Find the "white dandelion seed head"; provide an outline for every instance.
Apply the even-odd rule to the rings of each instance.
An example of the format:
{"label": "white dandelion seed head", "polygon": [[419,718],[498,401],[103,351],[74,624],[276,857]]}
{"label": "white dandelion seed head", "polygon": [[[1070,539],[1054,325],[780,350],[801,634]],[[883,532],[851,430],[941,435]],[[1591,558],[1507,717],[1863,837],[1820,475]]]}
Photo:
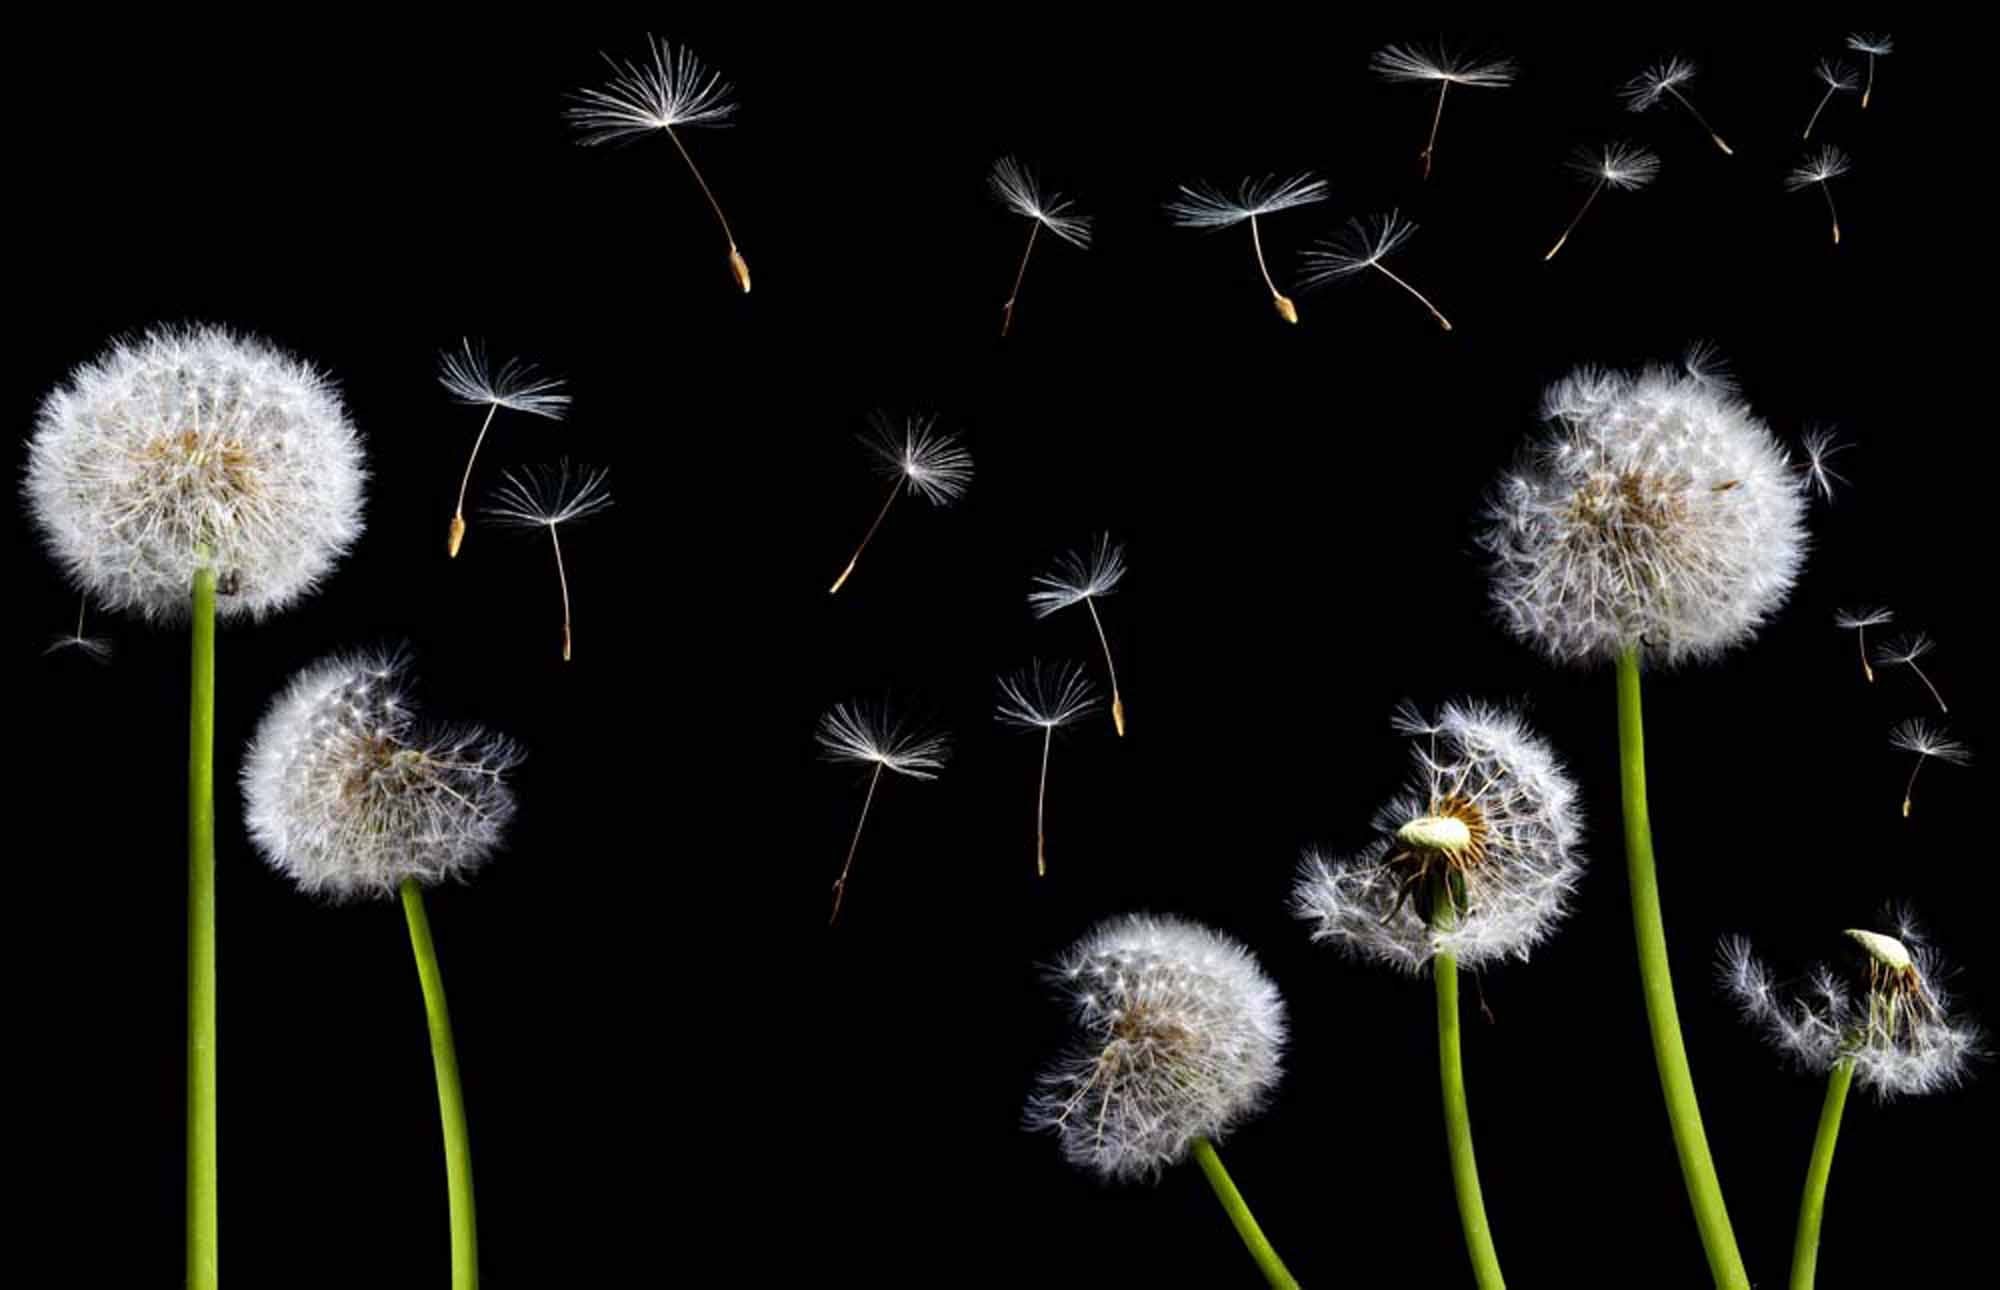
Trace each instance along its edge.
{"label": "white dandelion seed head", "polygon": [[149,621],[186,620],[197,570],[215,571],[219,619],[259,618],[289,606],[313,590],[361,533],[365,472],[361,441],[328,377],[260,340],[215,327],[159,328],[135,341],[119,342],[45,397],[38,411],[23,491],[50,553],[84,591],[105,608],[138,613]]}
{"label": "white dandelion seed head", "polygon": [[1388,80],[1406,82],[1433,81],[1479,87],[1501,87],[1511,84],[1517,73],[1517,65],[1509,59],[1479,59],[1442,49],[1426,50],[1414,45],[1391,45],[1373,54],[1370,60],[1371,69]]}
{"label": "white dandelion seed head", "polygon": [[607,510],[613,503],[607,485],[608,470],[602,467],[574,465],[566,457],[553,466],[527,466],[506,471],[481,513],[506,526],[534,529],[577,522]]}
{"label": "white dandelion seed head", "polygon": [[1693,79],[1698,69],[1694,63],[1677,55],[1655,64],[1627,82],[1621,91],[1627,102],[1628,109],[1634,112],[1642,112],[1654,106],[1667,95]]}
{"label": "white dandelion seed head", "polygon": [[1633,191],[1649,185],[1657,176],[1662,162],[1656,153],[1634,144],[1620,141],[1609,143],[1597,148],[1581,148],[1574,154],[1569,164],[1573,171],[1615,189]]}
{"label": "white dandelion seed head", "polygon": [[1070,723],[1094,710],[1101,700],[1083,665],[1067,661],[1047,665],[1035,659],[1028,667],[998,680],[1000,698],[995,718],[1006,725],[1051,730]]}
{"label": "white dandelion seed head", "polygon": [[393,895],[406,879],[428,884],[467,877],[499,848],[516,803],[504,776],[521,762],[522,752],[511,740],[473,726],[422,728],[408,697],[407,662],[398,654],[351,654],[330,658],[300,672],[269,706],[247,751],[241,776],[249,834],[269,864],[308,892],[338,901]]}
{"label": "white dandelion seed head", "polygon": [[[1904,720],[1891,729],[1889,741],[1894,748],[1928,759],[1935,759],[1946,764],[1964,766],[1972,761],[1972,752],[1966,744],[1949,736],[1947,729],[1920,718]],[[1877,658],[1878,665],[1910,661],[1909,656],[1894,660]]]}
{"label": "white dandelion seed head", "polygon": [[1804,563],[1806,494],[1785,450],[1742,400],[1720,383],[1660,366],[1629,375],[1585,367],[1552,385],[1543,396],[1544,429],[1488,498],[1479,541],[1490,554],[1493,604],[1513,633],[1557,662],[1588,665],[1638,647],[1649,662],[1669,665],[1706,658],[1750,639],[1784,602]]}
{"label": "white dandelion seed head", "polygon": [[1307,286],[1317,285],[1373,267],[1404,244],[1419,227],[1393,210],[1388,213],[1350,219],[1341,231],[1310,248],[1305,254]]}
{"label": "white dandelion seed head", "polygon": [[1796,191],[1818,184],[1823,184],[1850,171],[1851,162],[1847,155],[1836,146],[1829,144],[1821,147],[1788,172],[1784,185],[1790,191]]}
{"label": "white dandelion seed head", "polygon": [[1858,630],[1887,624],[1893,621],[1893,612],[1887,608],[1865,607],[1857,610],[1846,610],[1836,611],[1835,622],[1838,628],[1844,630]]}
{"label": "white dandelion seed head", "polygon": [[1073,1045],[1041,1073],[1023,1115],[1026,1128],[1058,1134],[1064,1158],[1109,1180],[1151,1179],[1185,1158],[1195,1138],[1219,1140],[1264,1106],[1280,1077],[1288,1026],[1282,996],[1247,949],[1229,937],[1182,919],[1139,914],[1102,922],[1064,954],[1049,974],[1081,1032]]}
{"label": "white dandelion seed head", "polygon": [[1838,440],[1832,427],[1810,426],[1804,433],[1803,442],[1806,458],[1803,468],[1806,484],[1828,502],[1834,501],[1835,484],[1844,485],[1849,481],[1830,468],[1829,459],[1852,446]]}
{"label": "white dandelion seed head", "polygon": [[737,106],[731,96],[731,86],[685,48],[649,38],[649,55],[646,61],[623,62],[603,54],[614,75],[606,86],[575,92],[566,115],[583,133],[580,143],[592,145],[623,140],[674,127],[727,125]]}
{"label": "white dandelion seed head", "polygon": [[1846,931],[1867,957],[1865,967],[1849,985],[1824,965],[1815,966],[1802,987],[1780,988],[1743,937],[1724,941],[1719,958],[1719,980],[1743,1015],[1788,1063],[1809,1074],[1826,1074],[1841,1062],[1852,1063],[1855,1080],[1882,1101],[1939,1091],[1963,1083],[1973,1060],[1985,1054],[1982,1029],[1954,1015],[1953,1002],[1941,986],[1948,973],[1940,957],[1905,915],[1898,918],[1896,936],[1856,928]]}
{"label": "white dandelion seed head", "polygon": [[1090,241],[1090,218],[1073,212],[1074,202],[1054,193],[1044,194],[1033,172],[1012,157],[1003,157],[996,162],[989,178],[991,189],[1003,204],[1021,216],[1037,221],[1054,235],[1080,248],[1087,248]]}
{"label": "white dandelion seed head", "polygon": [[1875,56],[1886,56],[1893,52],[1892,36],[1863,33],[1853,33],[1846,38],[1846,44],[1849,49]]}
{"label": "white dandelion seed head", "polygon": [[1089,548],[1064,553],[1057,558],[1053,571],[1034,575],[1032,581],[1035,589],[1026,597],[1035,617],[1043,618],[1092,598],[1113,594],[1126,572],[1123,543],[1114,542],[1108,533],[1098,535]]}
{"label": "white dandelion seed head", "polygon": [[837,704],[821,716],[816,736],[823,757],[830,761],[872,764],[917,779],[935,779],[950,757],[950,741],[946,735],[913,729],[885,703],[848,702]]}
{"label": "white dandelion seed head", "polygon": [[1174,224],[1183,227],[1210,229],[1229,227],[1252,218],[1323,201],[1328,195],[1327,183],[1304,172],[1292,178],[1281,180],[1274,176],[1244,181],[1233,195],[1205,182],[1192,186],[1180,185],[1181,196],[1167,202],[1164,207]]}
{"label": "white dandelion seed head", "polygon": [[533,365],[518,359],[507,359],[495,370],[483,346],[465,338],[457,350],[447,350],[440,354],[439,380],[453,399],[464,404],[501,407],[554,420],[563,419],[571,397],[562,391],[563,379],[542,376]]}
{"label": "white dandelion seed head", "polygon": [[965,494],[973,475],[973,459],[957,434],[938,430],[936,416],[916,415],[905,417],[900,425],[886,414],[876,413],[871,418],[872,430],[863,440],[875,455],[885,476],[902,478],[911,491],[940,507],[951,505]]}
{"label": "white dandelion seed head", "polygon": [[[1377,813],[1372,825],[1379,836],[1358,854],[1344,859],[1308,852],[1294,889],[1293,912],[1313,925],[1312,940],[1331,942],[1350,955],[1419,973],[1440,953],[1451,953],[1464,968],[1526,957],[1561,923],[1583,868],[1582,829],[1576,787],[1549,746],[1516,713],[1484,703],[1446,704],[1433,719],[1406,705],[1394,717],[1395,728],[1413,739],[1414,774],[1405,792]],[[1434,919],[1431,901],[1435,882],[1449,882],[1454,911],[1448,920]]]}
{"label": "white dandelion seed head", "polygon": [[1829,59],[1820,59],[1815,68],[1815,75],[1833,92],[1855,92],[1861,88],[1861,77],[1857,70],[1845,64]]}

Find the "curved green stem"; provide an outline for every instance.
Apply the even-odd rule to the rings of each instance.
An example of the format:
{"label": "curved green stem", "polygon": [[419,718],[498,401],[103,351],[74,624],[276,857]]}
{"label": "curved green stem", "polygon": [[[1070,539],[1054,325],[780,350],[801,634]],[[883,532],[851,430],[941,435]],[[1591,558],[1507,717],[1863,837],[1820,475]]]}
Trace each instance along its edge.
{"label": "curved green stem", "polygon": [[1715,1285],[1733,1290],[1749,1290],[1750,1283],[1733,1232],[1703,1127],[1677,1014],[1670,971],[1647,807],[1639,659],[1636,647],[1620,653],[1616,667],[1625,836],[1636,945],[1645,1004],[1663,1096],[1686,1187]]}
{"label": "curved green stem", "polygon": [[1298,1285],[1261,1229],[1208,1138],[1196,1137],[1192,1144],[1195,1157],[1245,1245],[1273,1290],[1297,1290]]}
{"label": "curved green stem", "polygon": [[1790,1280],[1791,1290],[1812,1290],[1815,1282],[1817,1254],[1824,1206],[1824,1197],[1845,1102],[1853,1071],[1852,1062],[1844,1060],[1836,1065],[1830,1075],[1801,1201]]}
{"label": "curved green stem", "polygon": [[[1439,950],[1432,965],[1436,985],[1440,1072],[1447,1138],[1452,1174],[1466,1246],[1480,1290],[1503,1290],[1505,1284],[1486,1215],[1474,1151],[1461,1060],[1457,966],[1454,955]],[[1440,883],[1434,923],[1447,926],[1453,914],[1449,889]]]}
{"label": "curved green stem", "polygon": [[186,1284],[190,1290],[214,1290],[218,1283],[217,1101],[214,776],[213,754],[214,734],[216,573],[205,567],[195,574],[192,590],[188,803],[189,884],[188,889],[186,1196]]}
{"label": "curved green stem", "polygon": [[409,925],[412,945],[425,999],[438,1088],[448,1187],[453,1290],[476,1290],[478,1282],[476,1229],[467,1120],[451,1024],[441,974],[420,888],[413,880],[405,880],[399,889]]}

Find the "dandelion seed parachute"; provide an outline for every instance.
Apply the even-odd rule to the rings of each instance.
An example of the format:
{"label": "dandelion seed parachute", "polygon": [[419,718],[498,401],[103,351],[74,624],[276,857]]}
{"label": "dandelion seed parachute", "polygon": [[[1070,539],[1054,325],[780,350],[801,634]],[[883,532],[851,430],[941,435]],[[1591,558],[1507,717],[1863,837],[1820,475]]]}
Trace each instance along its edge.
{"label": "dandelion seed parachute", "polygon": [[1834,145],[1825,145],[1790,171],[1785,181],[1788,192],[1815,186],[1819,187],[1827,204],[1831,223],[1832,241],[1837,245],[1841,240],[1839,217],[1831,192],[1830,181],[1847,173],[1851,168],[1850,159]]}
{"label": "dandelion seed parachute", "polygon": [[1802,138],[1809,140],[1816,123],[1826,107],[1838,93],[1857,91],[1861,86],[1860,78],[1848,66],[1823,58],[1816,66],[1815,75],[1827,88],[1807,123]]}
{"label": "dandelion seed parachute", "polygon": [[1371,57],[1370,67],[1387,80],[1399,82],[1437,82],[1438,97],[1426,145],[1421,154],[1424,179],[1430,176],[1446,92],[1454,84],[1475,87],[1497,88],[1511,84],[1517,72],[1515,64],[1507,59],[1480,60],[1440,49],[1430,53],[1414,46],[1393,45],[1380,50]]}
{"label": "dandelion seed parachute", "polygon": [[1385,215],[1351,219],[1340,233],[1316,245],[1307,252],[1307,286],[1316,286],[1369,269],[1377,270],[1421,303],[1445,331],[1452,331],[1452,324],[1422,293],[1384,265],[1381,261],[1399,248],[1417,231],[1417,225],[1392,211]]}
{"label": "dandelion seed parachute", "polygon": [[845,584],[897,497],[906,490],[939,507],[947,507],[963,496],[973,478],[973,460],[957,434],[938,430],[935,416],[910,416],[899,425],[885,414],[877,413],[872,417],[873,429],[862,441],[877,460],[879,471],[895,483],[842,573],[829,588],[829,594],[837,593]]}
{"label": "dandelion seed parachute", "polygon": [[571,399],[562,391],[562,380],[542,376],[532,365],[512,358],[493,368],[483,348],[464,338],[458,351],[445,351],[440,358],[439,380],[452,398],[461,403],[488,408],[468,457],[448,538],[448,556],[456,558],[465,535],[464,504],[474,463],[497,411],[504,408],[557,421],[564,417]]}
{"label": "dandelion seed parachute", "polygon": [[1296,323],[1299,315],[1293,302],[1276,288],[1265,261],[1257,218],[1321,201],[1327,197],[1327,184],[1306,172],[1282,181],[1273,176],[1245,181],[1233,195],[1207,183],[1180,187],[1180,196],[1166,203],[1165,210],[1176,226],[1207,230],[1231,227],[1239,223],[1249,222],[1255,259],[1278,312],[1287,322]]}
{"label": "dandelion seed parachute", "polygon": [[1855,630],[1857,634],[1857,645],[1864,677],[1871,684],[1876,678],[1870,664],[1865,632],[1867,628],[1886,624],[1893,621],[1893,612],[1885,608],[1865,608],[1851,611],[1841,610],[1835,616],[1836,626],[1842,630]]}
{"label": "dandelion seed parachute", "polygon": [[1043,743],[1036,809],[1036,875],[1046,876],[1045,817],[1046,791],[1050,752],[1055,731],[1093,710],[1100,701],[1082,666],[1068,661],[1045,667],[1038,659],[1027,668],[999,680],[1000,698],[995,717],[1003,724],[1042,731]]}
{"label": "dandelion seed parachute", "polygon": [[1125,713],[1111,650],[1095,600],[1114,593],[1125,573],[1124,546],[1102,533],[1088,550],[1071,551],[1057,558],[1054,571],[1033,575],[1034,590],[1026,597],[1035,618],[1044,618],[1081,602],[1088,609],[1105,658],[1112,701],[1111,713],[1118,736],[1125,734]]}
{"label": "dandelion seed parachute", "polygon": [[1864,111],[1869,105],[1872,95],[1872,87],[1875,74],[1875,62],[1878,57],[1890,55],[1893,51],[1893,42],[1890,36],[1865,33],[1855,33],[1848,36],[1846,42],[1848,49],[1867,54],[1867,72],[1861,100],[1861,107]]}
{"label": "dandelion seed parachute", "polygon": [[1922,631],[1899,636],[1876,647],[1873,660],[1876,666],[1885,668],[1906,667],[1916,676],[1929,692],[1943,714],[1949,710],[1938,689],[1921,666],[1919,660],[1929,656],[1936,648],[1934,640]]}
{"label": "dandelion seed parachute", "polygon": [[1805,479],[1811,489],[1819,493],[1824,501],[1831,503],[1834,499],[1835,485],[1845,485],[1848,481],[1830,467],[1830,459],[1850,446],[1839,441],[1834,431],[1825,427],[1807,427],[1802,439],[1806,460],[1803,467]]}
{"label": "dandelion seed parachute", "polygon": [[1679,88],[1694,79],[1698,68],[1691,61],[1675,56],[1653,65],[1627,82],[1622,91],[1631,112],[1644,112],[1670,97],[1682,105],[1725,155],[1733,155],[1733,151]]}
{"label": "dandelion seed parachute", "polygon": [[1901,809],[1904,818],[1911,816],[1914,786],[1918,775],[1926,761],[1934,759],[1948,765],[1967,765],[1972,759],[1971,751],[1964,743],[1950,737],[1943,728],[1921,719],[1910,719],[1897,724],[1890,732],[1889,741],[1892,747],[1915,755],[1917,759],[1908,779]]}
{"label": "dandelion seed parachute", "polygon": [[1031,231],[1011,292],[1003,307],[1002,337],[1008,334],[1015,305],[1038,232],[1045,227],[1053,235],[1081,249],[1087,249],[1090,241],[1090,218],[1074,213],[1074,202],[1053,193],[1045,195],[1032,172],[1011,156],[996,161],[988,182],[996,197],[1013,212],[1031,221]]}
{"label": "dandelion seed parachute", "polygon": [[84,597],[80,599],[77,624],[74,633],[54,635],[43,651],[45,655],[73,649],[92,661],[100,664],[109,662],[114,650],[109,639],[85,636],[84,625],[88,599]]}
{"label": "dandelion seed parachute", "polygon": [[558,530],[562,525],[580,522],[612,506],[606,468],[587,466],[572,467],[566,458],[553,467],[532,467],[506,472],[484,513],[501,524],[518,529],[546,529],[550,537],[559,579],[563,612],[562,657],[566,663],[572,658],[572,629],[569,590]]}
{"label": "dandelion seed parachute", "polygon": [[1607,189],[1635,191],[1649,185],[1657,175],[1660,165],[1658,155],[1630,143],[1616,142],[1594,149],[1582,149],[1573,155],[1568,167],[1592,181],[1590,192],[1570,222],[1545,256],[1545,262],[1554,258],[1586,214],[1600,193]]}
{"label": "dandelion seed parachute", "polygon": [[842,869],[834,884],[829,927],[837,920],[858,846],[883,770],[920,780],[935,779],[949,759],[951,749],[948,735],[913,728],[885,703],[854,703],[839,703],[822,715],[815,737],[825,760],[871,765],[868,789]]}

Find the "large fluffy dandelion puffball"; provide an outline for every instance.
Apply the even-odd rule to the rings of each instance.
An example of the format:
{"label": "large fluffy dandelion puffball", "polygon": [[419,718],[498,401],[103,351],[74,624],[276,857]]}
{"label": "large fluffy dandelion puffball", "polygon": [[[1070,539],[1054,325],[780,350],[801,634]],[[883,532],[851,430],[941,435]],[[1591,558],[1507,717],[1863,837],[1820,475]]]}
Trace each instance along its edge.
{"label": "large fluffy dandelion puffball", "polygon": [[300,673],[270,706],[253,739],[242,772],[248,830],[269,862],[306,891],[340,900],[393,895],[406,879],[428,884],[467,876],[497,849],[514,811],[514,798],[503,777],[522,757],[512,741],[475,727],[420,729],[405,690],[405,665],[398,657],[356,655],[328,659]]}
{"label": "large fluffy dandelion puffball", "polygon": [[1631,375],[1584,367],[1551,386],[1542,399],[1543,432],[1515,468],[1504,476],[1487,505],[1481,543],[1493,556],[1491,594],[1510,630],[1557,662],[1594,664],[1637,647],[1649,663],[1669,665],[1709,657],[1749,639],[1782,603],[1800,572],[1806,546],[1804,485],[1785,450],[1725,381],[1692,365],[1685,369],[1654,367]]}
{"label": "large fluffy dandelion puffball", "polygon": [[1259,1109],[1278,1080],[1286,1030],[1284,1002],[1249,952],[1231,939],[1195,924],[1169,917],[1132,915],[1102,923],[1067,952],[1050,976],[1066,997],[1083,1036],[1041,1075],[1024,1117],[1028,1128],[1056,1132],[1066,1159],[1110,1179],[1149,1178],[1185,1158],[1195,1138],[1216,1139]]}
{"label": "large fluffy dandelion puffball", "polygon": [[188,618],[196,571],[215,570],[219,618],[259,617],[289,605],[312,589],[361,532],[364,471],[361,444],[331,383],[312,367],[261,342],[214,327],[157,330],[135,342],[119,343],[46,397],[38,413],[24,492],[53,555],[98,603],[158,621]]}
{"label": "large fluffy dandelion puffball", "polygon": [[1443,952],[1468,969],[1510,958],[1523,959],[1561,923],[1583,868],[1577,791],[1550,747],[1513,712],[1482,704],[1448,704],[1433,720],[1408,707],[1396,713],[1395,728],[1413,739],[1414,772],[1407,790],[1375,815],[1376,840],[1349,859],[1307,854],[1294,893],[1293,912],[1313,925],[1312,939],[1328,941],[1351,954],[1417,973]]}

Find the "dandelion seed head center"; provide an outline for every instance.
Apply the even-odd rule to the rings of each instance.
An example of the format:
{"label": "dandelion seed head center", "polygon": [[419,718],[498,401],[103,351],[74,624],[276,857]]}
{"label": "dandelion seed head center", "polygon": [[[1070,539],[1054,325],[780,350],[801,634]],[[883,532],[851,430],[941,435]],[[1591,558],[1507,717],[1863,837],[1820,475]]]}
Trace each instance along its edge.
{"label": "dandelion seed head center", "polygon": [[1857,942],[1869,955],[1874,962],[1896,971],[1913,970],[1914,960],[1905,946],[1898,940],[1887,935],[1859,929],[1847,929],[1846,934]]}
{"label": "dandelion seed head center", "polygon": [[1423,815],[1408,821],[1396,832],[1397,840],[1412,850],[1439,852],[1454,856],[1466,853],[1473,845],[1473,833],[1464,819],[1449,815]]}

